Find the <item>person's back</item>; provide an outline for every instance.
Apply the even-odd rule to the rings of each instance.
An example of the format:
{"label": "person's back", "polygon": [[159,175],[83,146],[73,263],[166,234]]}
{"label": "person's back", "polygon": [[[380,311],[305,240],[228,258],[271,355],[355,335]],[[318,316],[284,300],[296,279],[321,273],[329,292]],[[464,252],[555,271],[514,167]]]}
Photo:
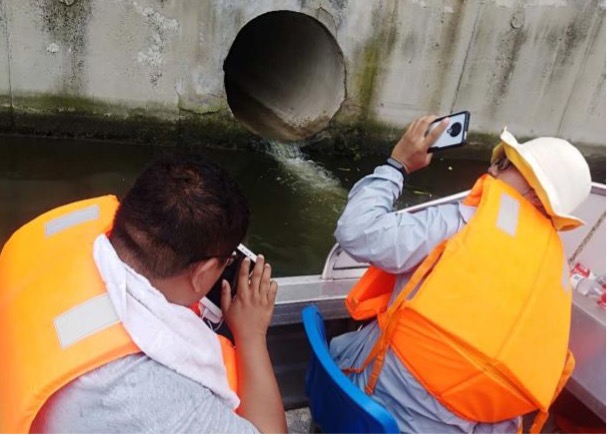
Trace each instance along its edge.
{"label": "person's back", "polygon": [[[569,213],[586,197],[590,183],[589,172],[583,158],[569,143],[553,140],[558,149],[539,153],[546,146],[534,148],[535,144],[519,145],[511,135],[503,133],[503,147],[495,149],[489,177],[479,185],[502,187],[507,186],[509,196],[523,199],[523,208],[516,208],[517,203],[501,199],[501,209],[507,209],[503,219],[486,218],[492,224],[482,228],[482,211],[477,214],[481,192],[474,188],[470,201],[429,208],[414,214],[394,214],[392,207],[401,192],[403,178],[394,164],[377,168],[373,174],[358,182],[350,193],[346,209],[338,222],[336,237],[340,245],[357,260],[371,263],[387,273],[396,274],[395,286],[383,292],[376,281],[366,280],[362,283],[372,283],[372,294],[392,293],[387,307],[378,308],[382,313],[377,322],[371,322],[358,331],[339,336],[331,341],[331,351],[340,367],[351,372],[349,376],[356,384],[383,404],[395,415],[402,431],[412,433],[444,433],[467,432],[501,433],[518,431],[520,418],[505,410],[495,410],[510,418],[503,420],[475,419],[466,417],[450,404],[442,389],[430,385],[441,383],[463,365],[442,348],[446,340],[427,338],[429,327],[417,318],[392,321],[395,303],[407,306],[404,302],[420,294],[420,286],[429,286],[425,292],[429,295],[437,282],[438,304],[431,300],[433,312],[443,313],[436,306],[448,308],[451,312],[439,320],[469,318],[462,325],[475,324],[476,317],[470,316],[470,306],[452,307],[449,302],[458,301],[469,286],[478,287],[478,268],[470,265],[465,279],[475,281],[465,288],[459,274],[442,275],[442,270],[451,271],[466,265],[453,265],[446,261],[441,271],[435,259],[427,260],[433,265],[431,274],[422,269],[421,262],[445,240],[452,246],[452,256],[463,250],[475,238],[463,236],[459,243],[451,243],[476,216],[480,216],[470,233],[486,238],[485,227],[511,234],[516,230],[511,224],[519,209],[539,210],[526,219],[532,225],[536,221],[553,233],[551,221],[558,230],[580,225]],[[427,165],[432,157],[426,152],[438,132],[425,135],[428,124],[435,117],[424,117],[412,123],[393,151],[393,158],[402,163],[410,173]],[[497,266],[512,262],[505,251],[493,247],[502,242],[502,238],[485,240],[480,251],[465,251],[466,258],[479,259],[486,277],[481,276],[482,298],[495,291],[494,280],[511,273],[511,268],[495,272]],[[455,403],[459,408],[467,404],[481,416],[494,399],[467,401],[468,395],[461,395]],[[359,298],[366,298],[358,284],[346,300],[349,310],[358,312]],[[389,345],[381,342],[381,324],[399,322]],[[561,289],[562,260],[552,267],[558,271],[546,275],[551,277],[550,287]],[[532,171],[550,170],[550,164],[554,169],[542,189]],[[520,247],[548,243],[542,235],[541,242],[529,241],[516,243],[515,260],[520,263]],[[499,331],[494,322],[479,328],[478,338]],[[410,283],[415,270],[429,280],[418,281],[415,287]],[[562,305],[567,317],[558,314],[557,318],[567,320],[570,315],[570,298]],[[400,337],[411,331],[423,336],[401,342]],[[555,333],[560,342],[568,333],[568,324]],[[558,349],[555,365],[564,365],[564,351]],[[557,244],[549,253],[562,259],[561,246]],[[418,355],[427,356],[422,362],[422,369],[414,370]],[[564,191],[564,200],[559,201],[556,194],[551,201],[546,196]],[[567,184],[569,171],[563,174],[563,169],[574,170],[575,178]],[[502,298],[506,291],[497,286],[498,295]],[[371,351],[385,348],[385,353],[375,354]],[[491,178],[502,180],[501,184],[489,182]],[[479,300],[469,305],[477,308]]]}
{"label": "person's back", "polygon": [[[12,388],[24,387],[19,400],[10,406],[11,422],[1,426],[10,432],[108,433],[113,432],[197,433],[286,432],[286,423],[280,395],[267,350],[266,339],[278,286],[271,278],[271,267],[260,254],[249,277],[249,259],[239,264],[236,297],[232,297],[229,281],[221,279],[248,227],[249,213],[245,197],[226,173],[199,154],[178,154],[157,159],[144,170],[118,206],[115,197],[107,196],[73,203],[51,211],[19,229],[20,237],[11,239],[1,254],[8,273],[3,284],[11,288],[10,295],[36,294],[36,287],[46,287],[37,304],[49,309],[49,321],[41,324],[46,337],[52,338],[48,346],[38,341],[35,348],[18,339],[15,347],[30,346],[28,371],[17,371]],[[52,248],[61,249],[62,257],[52,261],[67,268],[64,274],[33,264],[27,267],[36,271],[36,281],[22,280],[19,272],[8,271],[22,261],[30,235],[37,235],[40,223],[48,228],[39,245],[53,258]],[[217,283],[221,290],[221,310],[236,343],[235,349],[226,338],[216,334],[194,309]],[[37,358],[58,363],[52,372],[35,371]],[[15,311],[27,323],[31,306],[21,304]],[[19,331],[28,332],[28,325],[19,325]],[[16,330],[9,337],[24,337]],[[11,359],[15,372],[19,359]],[[13,356],[24,356],[16,349]],[[44,280],[45,273],[54,280]]]}
{"label": "person's back", "polygon": [[32,425],[31,433],[241,433],[256,433],[257,429],[248,421],[240,417],[218,399],[212,391],[196,382],[181,375],[141,353],[137,353],[109,363],[78,378],[56,393],[41,410]]}

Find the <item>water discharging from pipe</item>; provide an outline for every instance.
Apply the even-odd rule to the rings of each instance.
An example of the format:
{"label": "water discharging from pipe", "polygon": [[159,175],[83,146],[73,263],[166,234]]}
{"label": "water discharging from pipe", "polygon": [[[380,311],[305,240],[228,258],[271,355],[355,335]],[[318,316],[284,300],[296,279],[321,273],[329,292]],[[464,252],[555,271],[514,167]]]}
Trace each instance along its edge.
{"label": "water discharging from pipe", "polygon": [[267,153],[276,159],[281,165],[285,172],[277,176],[277,181],[283,184],[287,184],[294,192],[298,190],[308,192],[320,202],[325,201],[333,209],[338,213],[345,203],[347,194],[346,190],[342,187],[337,177],[319,164],[309,159],[300,149],[300,143],[285,143],[278,141],[268,140],[267,147]]}

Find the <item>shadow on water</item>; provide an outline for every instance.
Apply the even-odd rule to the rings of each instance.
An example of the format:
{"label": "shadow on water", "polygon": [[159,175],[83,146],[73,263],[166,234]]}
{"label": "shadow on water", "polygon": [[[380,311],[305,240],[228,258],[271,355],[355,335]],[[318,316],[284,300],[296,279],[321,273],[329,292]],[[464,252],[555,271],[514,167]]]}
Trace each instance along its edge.
{"label": "shadow on water", "polygon": [[[335,224],[344,207],[348,193],[353,184],[383,162],[383,157],[370,157],[358,160],[322,155],[305,156],[295,145],[270,143],[264,151],[243,151],[202,149],[201,152],[221,165],[239,182],[250,201],[252,217],[246,244],[255,251],[264,253],[273,266],[275,276],[284,276],[320,273],[329,250],[335,242],[333,235]],[[121,197],[132,184],[138,174],[151,159],[169,149],[123,143],[14,136],[0,136],[0,247],[19,226],[49,209],[75,200],[111,193]],[[436,156],[429,167],[410,176],[396,207],[419,203],[469,189],[474,180],[487,168],[487,153],[480,159],[466,159],[457,153]],[[591,163],[594,180],[605,183],[606,178],[604,157]]]}

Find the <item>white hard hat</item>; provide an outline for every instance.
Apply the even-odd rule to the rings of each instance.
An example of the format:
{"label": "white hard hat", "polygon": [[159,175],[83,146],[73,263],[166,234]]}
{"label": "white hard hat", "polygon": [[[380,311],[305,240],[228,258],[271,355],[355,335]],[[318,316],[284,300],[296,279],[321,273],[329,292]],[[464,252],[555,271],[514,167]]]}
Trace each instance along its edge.
{"label": "white hard hat", "polygon": [[520,144],[513,135],[504,129],[500,136],[501,142],[493,149],[492,162],[503,152],[520,172],[535,191],[542,202],[546,211],[550,216],[556,229],[561,231],[575,228],[583,224],[583,220],[571,215],[575,210],[589,195],[592,181],[588,164],[579,150],[567,141],[562,139],[550,137],[541,137]]}

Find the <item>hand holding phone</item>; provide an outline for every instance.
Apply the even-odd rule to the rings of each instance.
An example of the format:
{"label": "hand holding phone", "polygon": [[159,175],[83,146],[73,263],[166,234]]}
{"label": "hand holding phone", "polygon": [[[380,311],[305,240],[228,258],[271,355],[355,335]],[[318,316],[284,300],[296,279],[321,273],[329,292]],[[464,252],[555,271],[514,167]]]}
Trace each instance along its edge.
{"label": "hand holding phone", "polygon": [[436,116],[432,115],[425,115],[414,120],[408,125],[403,134],[392,150],[391,157],[395,160],[401,163],[408,173],[411,173],[427,166],[432,159],[432,155],[429,151],[430,146],[434,143],[447,127],[448,120],[442,120],[440,124],[433,130],[429,129],[431,124],[436,120]]}
{"label": "hand holding phone", "polygon": [[238,347],[246,343],[252,344],[261,340],[265,341],[265,337],[272,317],[278,285],[272,278],[272,266],[266,262],[263,255],[259,255],[251,274],[249,277],[249,264],[246,260],[241,263],[238,274],[238,288],[235,298],[229,298],[229,286],[224,287],[221,308],[228,326]]}
{"label": "hand holding phone", "polygon": [[469,128],[470,112],[466,111],[461,111],[463,112],[456,113],[436,119],[431,124],[428,131],[432,131],[440,122],[447,118],[449,120],[448,127],[436,141],[432,144],[428,150],[430,152],[436,152],[442,150],[461,146],[466,143],[467,133]]}
{"label": "hand holding phone", "polygon": [[221,307],[221,302],[222,284],[223,280],[227,280],[230,285],[232,298],[237,292],[238,273],[244,258],[249,258],[251,262],[249,268],[249,278],[254,268],[257,258],[257,256],[243,244],[239,244],[234,253],[232,263],[226,267],[221,276],[213,286],[209,292],[200,302],[202,309],[203,317],[216,324],[220,323],[223,318]]}

